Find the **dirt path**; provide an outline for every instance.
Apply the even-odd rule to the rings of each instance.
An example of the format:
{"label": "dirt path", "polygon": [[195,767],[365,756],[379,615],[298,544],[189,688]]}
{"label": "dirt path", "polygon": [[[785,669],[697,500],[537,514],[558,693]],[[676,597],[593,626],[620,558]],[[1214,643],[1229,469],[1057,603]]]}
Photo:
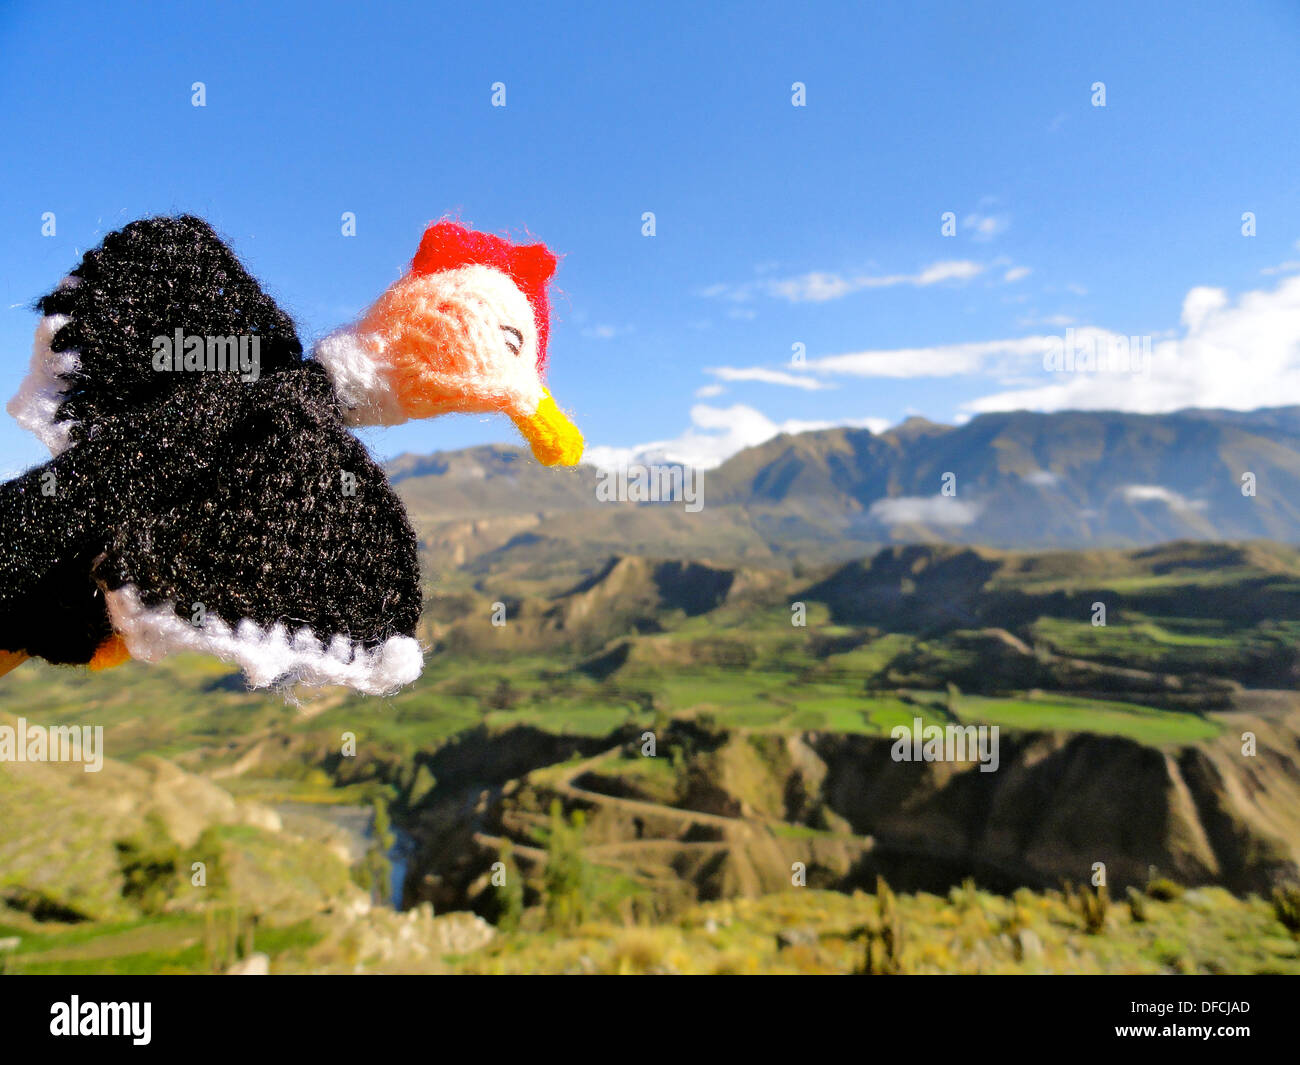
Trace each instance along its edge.
{"label": "dirt path", "polygon": [[557,794],[578,801],[599,804],[632,816],[648,816],[678,821],[685,826],[700,825],[719,828],[733,835],[748,836],[754,834],[751,820],[721,816],[645,801],[611,796],[577,786],[574,781],[585,773],[593,770],[599,762],[620,752],[622,747],[614,747],[567,767],[559,780],[548,785]]}

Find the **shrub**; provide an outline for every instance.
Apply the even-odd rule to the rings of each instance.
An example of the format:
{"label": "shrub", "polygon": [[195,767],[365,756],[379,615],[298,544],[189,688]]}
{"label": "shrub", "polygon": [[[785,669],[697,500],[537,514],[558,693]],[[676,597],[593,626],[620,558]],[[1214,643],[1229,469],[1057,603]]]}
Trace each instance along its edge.
{"label": "shrub", "polygon": [[855,931],[854,936],[866,941],[862,965],[858,972],[864,975],[894,975],[906,972],[903,959],[904,939],[902,919],[897,907],[897,900],[884,878],[878,876],[876,892],[877,904],[877,920]]}
{"label": "shrub", "polygon": [[1081,889],[1077,896],[1078,911],[1083,919],[1086,933],[1093,936],[1104,931],[1109,907],[1109,899],[1108,890],[1104,884],[1093,890],[1086,888]]}
{"label": "shrub", "polygon": [[1173,901],[1182,897],[1184,890],[1180,885],[1167,878],[1154,878],[1148,881],[1146,888],[1146,894],[1151,898],[1160,901]]}
{"label": "shrub", "polygon": [[179,870],[182,856],[179,847],[171,837],[164,822],[155,814],[146,819],[146,834],[115,842],[119,869],[123,880],[122,895],[133,902],[146,914],[160,914],[169,900],[175,895],[179,882]]}
{"label": "shrub", "polygon": [[584,812],[576,810],[566,822],[559,799],[554,799],[550,808],[550,824],[547,836],[547,859],[544,876],[545,913],[548,926],[561,929],[569,929],[584,922],[587,918],[592,888],[592,871],[583,855]]}
{"label": "shrub", "polygon": [[1132,920],[1137,923],[1142,923],[1147,920],[1148,914],[1145,896],[1130,885],[1127,889],[1127,897]]}
{"label": "shrub", "polygon": [[1275,886],[1272,895],[1272,901],[1274,913],[1278,920],[1293,935],[1300,936],[1300,886],[1295,885]]}
{"label": "shrub", "polygon": [[496,907],[496,924],[502,932],[509,933],[517,930],[524,910],[524,887],[523,878],[513,858],[512,845],[507,841],[501,850],[499,858],[503,866],[503,882],[494,888]]}

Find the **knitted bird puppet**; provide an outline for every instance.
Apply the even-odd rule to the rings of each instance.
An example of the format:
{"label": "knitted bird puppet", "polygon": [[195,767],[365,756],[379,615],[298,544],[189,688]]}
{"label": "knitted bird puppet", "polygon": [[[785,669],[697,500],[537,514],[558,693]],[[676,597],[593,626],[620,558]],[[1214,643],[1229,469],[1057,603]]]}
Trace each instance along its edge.
{"label": "knitted bird puppet", "polygon": [[7,410],[52,449],[53,459],[0,486],[0,674],[30,656],[99,669],[132,658],[151,662],[179,651],[201,651],[240,666],[253,687],[340,684],[375,695],[394,691],[419,676],[423,657],[414,635],[422,604],[416,539],[401,502],[349,426],[389,424],[451,412],[507,413],[545,465],[578,463],[584,442],[543,385],[549,317],[547,290],[557,259],[541,244],[519,245],[444,220],[427,228],[409,271],[389,288],[359,322],[325,337],[306,358],[292,323],[204,221],[182,216],[137,221],[108,236],[43,300],[29,375]]}

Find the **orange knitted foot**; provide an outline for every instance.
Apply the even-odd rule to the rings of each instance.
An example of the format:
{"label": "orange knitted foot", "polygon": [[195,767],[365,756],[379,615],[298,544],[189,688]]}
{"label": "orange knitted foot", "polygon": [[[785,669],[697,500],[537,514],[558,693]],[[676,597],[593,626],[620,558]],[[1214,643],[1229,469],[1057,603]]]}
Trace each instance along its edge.
{"label": "orange knitted foot", "polygon": [[25,651],[6,651],[0,650],[0,676],[2,676],[19,665],[29,657]]}
{"label": "orange knitted foot", "polygon": [[89,669],[97,671],[112,668],[120,665],[131,659],[123,638],[120,634],[114,633],[98,647],[89,664]]}

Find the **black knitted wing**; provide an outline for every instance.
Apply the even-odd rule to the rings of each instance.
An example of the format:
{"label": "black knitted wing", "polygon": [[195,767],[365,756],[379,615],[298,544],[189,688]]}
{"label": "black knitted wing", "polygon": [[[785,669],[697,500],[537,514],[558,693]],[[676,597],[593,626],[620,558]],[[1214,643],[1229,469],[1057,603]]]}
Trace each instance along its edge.
{"label": "black knitted wing", "polygon": [[0,484],[0,650],[22,651],[58,664],[86,664],[112,633],[103,594],[92,573],[96,561],[105,554],[115,531],[133,524],[139,516],[165,510],[195,492],[221,457],[221,442],[239,427],[250,393],[235,380],[195,375],[163,398],[128,412],[101,417],[87,438],[13,480]]}
{"label": "black knitted wing", "polygon": [[[223,391],[215,403],[234,402],[238,410],[215,413],[211,421],[221,426],[200,477],[183,468],[170,469],[168,451],[157,453],[149,506],[126,513],[112,530],[106,552],[93,571],[116,610],[112,616],[133,654],[163,653],[189,646],[239,662],[252,676],[257,670],[241,655],[263,653],[255,648],[228,653],[227,643],[207,639],[214,633],[247,634],[255,644],[278,627],[286,640],[314,640],[351,660],[382,652],[393,637],[413,637],[422,605],[416,539],[401,503],[359,441],[345,429],[327,379],[317,366],[307,364],[296,370]],[[364,690],[387,690],[397,685],[369,681],[342,680]],[[315,678],[309,663],[284,670],[292,679]],[[137,632],[120,611],[141,610]],[[177,631],[172,618],[203,631],[195,635]],[[172,473],[184,488],[176,493],[166,490]],[[402,654],[414,652],[414,640],[406,641]]]}
{"label": "black knitted wing", "polygon": [[91,493],[77,489],[84,467],[74,468],[68,455],[0,485],[0,651],[22,651],[58,664],[87,664],[111,632],[102,592],[91,577],[92,564],[108,540]]}

